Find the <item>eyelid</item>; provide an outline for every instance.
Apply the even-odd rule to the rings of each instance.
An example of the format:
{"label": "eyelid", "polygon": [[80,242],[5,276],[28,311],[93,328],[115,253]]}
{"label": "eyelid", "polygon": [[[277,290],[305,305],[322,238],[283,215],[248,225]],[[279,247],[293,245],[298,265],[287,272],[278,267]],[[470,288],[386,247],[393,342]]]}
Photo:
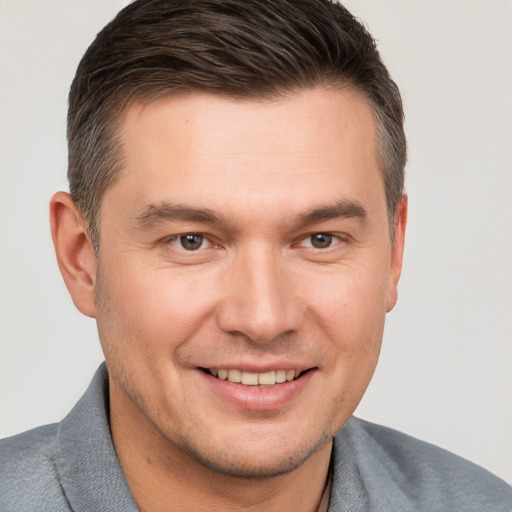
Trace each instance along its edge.
{"label": "eyelid", "polygon": [[[327,250],[343,242],[348,241],[349,236],[343,233],[339,233],[326,231],[315,231],[302,235],[291,245],[296,246],[309,247],[314,250],[323,251]],[[190,231],[167,236],[162,238],[159,242],[165,245],[178,245],[174,243],[179,241],[179,239],[184,236],[191,235],[199,236],[203,238],[203,243],[207,246],[195,251],[190,250],[188,251],[182,247],[176,247],[180,250],[187,252],[194,252],[221,245],[212,240],[213,236],[200,232]],[[333,237],[333,244],[325,248],[316,248],[311,245],[304,245],[302,244],[313,236],[318,234],[327,235]]]}
{"label": "eyelid", "polygon": [[[172,245],[176,247],[176,249],[185,252],[191,252],[189,253],[198,252],[210,248],[215,245],[213,241],[212,243],[211,237],[203,233],[197,232],[185,232],[177,234],[168,236],[161,239],[161,243],[165,245]],[[179,245],[180,238],[186,236],[190,235],[202,237],[202,244],[206,244],[206,247],[202,247],[198,249],[194,250],[188,250]]]}
{"label": "eyelid", "polygon": [[[297,247],[305,247],[317,251],[326,251],[335,247],[342,242],[347,241],[348,238],[349,237],[341,233],[325,231],[315,231],[305,235],[301,235],[293,245]],[[305,245],[303,243],[308,240],[315,235],[320,235],[318,234],[330,236],[333,238],[333,243],[327,247],[323,248],[319,248],[315,247],[311,244]]]}

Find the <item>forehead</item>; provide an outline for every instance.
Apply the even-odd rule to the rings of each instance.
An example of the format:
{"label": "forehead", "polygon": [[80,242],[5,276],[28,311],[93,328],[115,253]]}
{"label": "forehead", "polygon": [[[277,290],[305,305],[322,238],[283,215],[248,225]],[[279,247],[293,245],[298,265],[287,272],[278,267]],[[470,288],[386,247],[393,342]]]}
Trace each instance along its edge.
{"label": "forehead", "polygon": [[192,93],[165,97],[149,103],[135,103],[128,107],[121,122],[120,132],[123,149],[124,168],[120,178],[113,188],[127,196],[135,193],[137,201],[150,204],[166,201],[175,202],[183,198],[200,203],[208,202],[208,207],[226,208],[227,201],[233,209],[237,204],[254,204],[264,208],[276,202],[285,202],[290,206],[303,202],[326,201],[335,202],[346,192],[374,201],[370,196],[374,191],[384,198],[383,183],[378,169],[376,149],[376,131],[373,111],[360,94],[348,89],[318,89],[300,91],[274,100],[237,100],[204,93]]}

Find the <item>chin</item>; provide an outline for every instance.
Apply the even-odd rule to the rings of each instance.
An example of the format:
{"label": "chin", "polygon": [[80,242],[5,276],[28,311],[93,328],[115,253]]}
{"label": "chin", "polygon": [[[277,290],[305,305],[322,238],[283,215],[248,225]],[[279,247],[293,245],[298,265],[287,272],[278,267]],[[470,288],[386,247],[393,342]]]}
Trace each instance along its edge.
{"label": "chin", "polygon": [[206,451],[186,443],[182,448],[188,455],[203,466],[220,474],[236,478],[253,479],[264,479],[290,473],[302,466],[312,455],[332,441],[333,435],[324,431],[314,443],[303,443],[301,447],[291,434],[286,441],[279,446],[263,446],[258,444],[249,446],[233,446],[215,451],[210,445]]}

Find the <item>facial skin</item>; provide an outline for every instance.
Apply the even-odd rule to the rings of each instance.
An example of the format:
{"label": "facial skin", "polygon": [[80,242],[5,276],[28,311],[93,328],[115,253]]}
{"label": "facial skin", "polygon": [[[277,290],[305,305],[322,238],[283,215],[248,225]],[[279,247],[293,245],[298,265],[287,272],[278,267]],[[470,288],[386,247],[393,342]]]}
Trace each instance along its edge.
{"label": "facial skin", "polygon": [[[140,103],[129,106],[121,127],[125,164],[121,178],[104,194],[101,212],[99,261],[93,253],[79,214],[63,194],[55,195],[52,208],[53,232],[61,269],[78,309],[96,319],[110,375],[113,434],[162,462],[178,455],[213,472],[236,477],[266,477],[293,471],[317,453],[326,468],[332,438],[351,416],[372,377],[380,349],[385,315],[396,303],[396,288],[401,268],[406,210],[405,198],[396,211],[393,244],[389,233],[383,181],[377,166],[375,122],[369,105],[352,91],[311,89],[271,101],[238,101],[197,93],[164,98],[145,105]],[[208,374],[203,369],[237,369],[253,372],[297,369],[304,373],[293,382],[266,387],[230,383]]]}

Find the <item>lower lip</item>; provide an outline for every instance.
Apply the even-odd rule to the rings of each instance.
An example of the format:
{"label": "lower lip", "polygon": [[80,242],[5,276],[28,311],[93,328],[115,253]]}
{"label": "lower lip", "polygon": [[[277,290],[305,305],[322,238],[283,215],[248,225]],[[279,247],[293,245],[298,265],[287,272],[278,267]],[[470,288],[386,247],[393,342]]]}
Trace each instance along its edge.
{"label": "lower lip", "polygon": [[216,396],[238,408],[244,409],[250,411],[270,411],[280,409],[291,403],[295,399],[296,399],[308,384],[315,373],[315,369],[311,369],[295,380],[271,386],[250,386],[223,380],[198,370],[205,382],[210,388]]}

